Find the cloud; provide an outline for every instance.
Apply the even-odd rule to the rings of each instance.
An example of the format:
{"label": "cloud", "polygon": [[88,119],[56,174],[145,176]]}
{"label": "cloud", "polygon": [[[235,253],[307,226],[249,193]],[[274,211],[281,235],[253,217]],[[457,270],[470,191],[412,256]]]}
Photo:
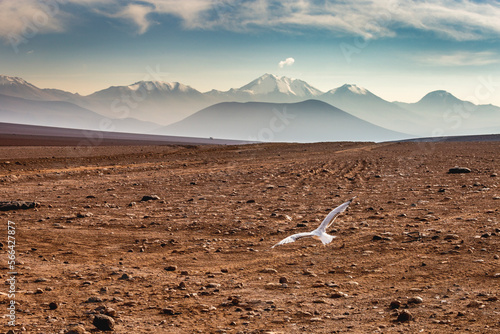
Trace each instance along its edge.
{"label": "cloud", "polygon": [[19,0],[15,1],[0,1],[0,36],[5,39],[14,38],[20,36],[32,36],[39,33],[58,32],[64,31],[66,23],[64,19],[68,17],[59,10],[59,5],[54,0],[53,4],[47,4],[43,2],[35,0]]}
{"label": "cloud", "polygon": [[289,66],[293,65],[295,61],[294,58],[290,58],[292,57],[285,59],[284,61],[280,61],[278,65],[281,69],[282,68],[285,66]]}
{"label": "cloud", "polygon": [[421,56],[416,59],[419,62],[426,65],[435,66],[455,67],[472,66],[482,66],[500,63],[500,58],[498,54],[489,51],[479,52],[460,51],[448,54],[442,54]]}
{"label": "cloud", "polygon": [[5,38],[9,33],[22,33],[26,28],[26,21],[33,21],[33,17],[41,18],[48,13],[43,7],[57,7],[57,11],[48,16],[47,22],[38,28],[38,33],[61,32],[66,30],[71,21],[70,17],[79,17],[78,6],[83,6],[92,9],[106,17],[129,21],[135,24],[138,34],[146,33],[153,22],[153,15],[158,22],[171,16],[179,17],[184,29],[213,29],[243,32],[255,30],[274,30],[284,32],[299,32],[305,29],[319,29],[328,31],[334,36],[360,36],[367,39],[399,36],[405,31],[415,31],[433,34],[439,38],[462,41],[469,40],[477,40],[500,37],[500,3],[496,0],[429,0],[425,1],[403,0],[375,0],[353,1],[329,0],[281,0],[185,0],[49,0],[45,1],[33,0],[18,0],[14,1],[0,0],[0,36]]}
{"label": "cloud", "polygon": [[151,13],[154,9],[150,6],[146,6],[135,4],[130,4],[125,7],[120,9],[117,13],[108,14],[104,13],[106,16],[114,18],[119,18],[119,19],[132,21],[137,27],[137,34],[144,34],[148,29],[152,22],[148,21],[147,15]]}

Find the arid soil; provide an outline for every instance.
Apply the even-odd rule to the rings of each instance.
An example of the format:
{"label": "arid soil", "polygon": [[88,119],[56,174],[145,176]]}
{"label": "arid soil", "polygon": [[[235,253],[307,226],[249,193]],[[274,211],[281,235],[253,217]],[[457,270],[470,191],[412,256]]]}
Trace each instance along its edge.
{"label": "arid soil", "polygon": [[[2,249],[1,280],[9,279],[7,231],[8,220],[15,223],[16,257],[16,327],[9,327],[7,315],[0,319],[2,332],[63,333],[80,324],[74,332],[101,332],[93,323],[94,316],[103,312],[114,320],[114,333],[500,333],[500,235],[499,142],[468,143],[378,143],[263,144],[242,146],[46,147],[0,147],[0,201],[35,201],[41,204],[37,208],[0,212]],[[338,236],[327,247],[312,238],[270,249],[273,245],[290,234],[314,230],[332,208],[355,196],[354,202],[335,222],[329,233]],[[10,284],[5,284],[1,292],[2,314],[8,314]],[[464,174],[447,174],[453,166],[468,167],[472,172]],[[144,196],[154,197],[142,202]]]}

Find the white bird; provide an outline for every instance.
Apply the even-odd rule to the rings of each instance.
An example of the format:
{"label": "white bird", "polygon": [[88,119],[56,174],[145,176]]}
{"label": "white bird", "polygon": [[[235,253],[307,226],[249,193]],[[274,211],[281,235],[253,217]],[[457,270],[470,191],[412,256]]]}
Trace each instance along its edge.
{"label": "white bird", "polygon": [[333,236],[326,233],[326,229],[333,223],[337,215],[345,210],[351,203],[355,197],[337,207],[329,213],[323,221],[318,228],[310,232],[306,232],[294,234],[282,240],[278,243],[271,247],[273,248],[279,245],[281,245],[294,242],[298,239],[305,237],[311,237],[315,239],[319,240],[325,245],[331,242],[337,236]]}

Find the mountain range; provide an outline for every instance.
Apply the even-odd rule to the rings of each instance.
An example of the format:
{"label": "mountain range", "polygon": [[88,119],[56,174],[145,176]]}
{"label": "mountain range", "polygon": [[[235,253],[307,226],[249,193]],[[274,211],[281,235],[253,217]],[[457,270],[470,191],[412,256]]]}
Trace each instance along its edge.
{"label": "mountain range", "polygon": [[[116,131],[141,133],[192,134],[190,128],[199,130],[199,137],[203,131],[196,122],[203,120],[206,127],[208,122],[231,125],[231,129],[220,129],[207,135],[215,137],[247,140],[246,134],[234,130],[245,128],[248,124],[235,124],[227,121],[224,117],[243,119],[240,110],[264,117],[271,110],[281,108],[275,104],[289,104],[288,109],[311,107],[311,102],[304,104],[299,103],[310,100],[320,101],[336,108],[329,111],[340,119],[340,110],[359,120],[387,130],[387,141],[404,133],[407,137],[441,135],[455,135],[500,133],[500,108],[492,105],[477,105],[457,98],[445,91],[431,92],[415,103],[389,102],[377,96],[364,88],[349,84],[324,92],[317,89],[302,80],[265,74],[246,85],[226,91],[213,90],[203,93],[187,85],[175,82],[142,81],[126,86],[113,86],[86,96],[55,89],[41,89],[20,78],[0,75],[0,121],[27,124],[70,127],[82,127],[95,130],[109,129],[102,125],[110,123]],[[327,109],[325,105],[314,104],[314,111],[308,114],[322,114]],[[294,140],[283,133],[274,136],[274,140]],[[335,136],[331,133],[322,140],[334,140]],[[254,135],[266,127],[250,130]],[[326,117],[333,128],[334,118]],[[305,141],[296,134],[295,141]],[[318,119],[318,129],[324,127]],[[247,102],[260,102],[256,104],[245,105]],[[257,127],[258,121],[251,121]],[[300,119],[305,114],[298,113]],[[384,136],[377,135],[382,141]]]}

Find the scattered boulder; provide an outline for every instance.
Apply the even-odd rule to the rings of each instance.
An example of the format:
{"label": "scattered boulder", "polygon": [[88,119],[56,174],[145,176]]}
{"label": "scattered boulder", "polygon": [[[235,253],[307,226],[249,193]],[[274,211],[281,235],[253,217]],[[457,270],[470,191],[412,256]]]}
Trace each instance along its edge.
{"label": "scattered boulder", "polygon": [[0,211],[22,210],[30,209],[40,207],[40,203],[36,202],[16,201],[1,201],[0,204]]}
{"label": "scattered boulder", "polygon": [[58,308],[58,304],[56,302],[53,302],[49,303],[49,309],[52,310],[56,310]]}
{"label": "scattered boulder", "polygon": [[397,300],[395,300],[391,302],[389,306],[390,309],[399,309],[401,306],[401,302]]}
{"label": "scattered boulder", "polygon": [[93,325],[98,329],[104,331],[114,331],[115,327],[115,322],[113,318],[109,316],[102,314],[97,314],[96,316],[95,314],[93,321]]}
{"label": "scattered boulder", "polygon": [[161,198],[159,196],[155,195],[146,195],[142,197],[141,201],[160,200]]}
{"label": "scattered boulder", "polygon": [[418,297],[413,297],[408,299],[408,304],[419,304],[423,303],[423,299],[422,298],[417,296]]}
{"label": "scattered boulder", "polygon": [[66,330],[65,334],[88,334],[88,333],[82,325],[79,325],[72,327],[67,331]]}
{"label": "scattered boulder", "polygon": [[456,166],[454,167],[449,169],[448,173],[451,174],[455,174],[468,173],[472,172],[470,171],[472,170],[466,167],[460,167]]}
{"label": "scattered boulder", "polygon": [[404,310],[398,314],[397,321],[400,322],[407,322],[413,320],[413,316],[409,311],[405,310]]}
{"label": "scattered boulder", "polygon": [[172,266],[168,266],[164,268],[166,271],[175,271],[177,270],[177,266],[173,265]]}
{"label": "scattered boulder", "polygon": [[99,297],[95,296],[94,296],[92,296],[88,298],[85,302],[86,303],[99,303],[104,301]]}

